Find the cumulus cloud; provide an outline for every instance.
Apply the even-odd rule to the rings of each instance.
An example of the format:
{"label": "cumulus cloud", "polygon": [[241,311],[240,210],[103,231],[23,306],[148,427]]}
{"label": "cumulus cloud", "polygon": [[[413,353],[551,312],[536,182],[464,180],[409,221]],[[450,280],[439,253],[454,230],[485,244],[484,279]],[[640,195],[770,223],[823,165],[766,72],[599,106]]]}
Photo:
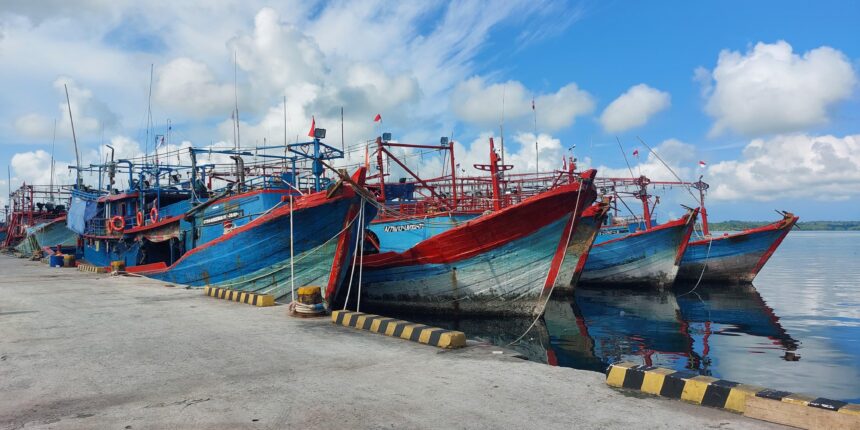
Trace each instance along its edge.
{"label": "cumulus cloud", "polygon": [[705,181],[711,183],[710,198],[721,200],[736,200],[753,199],[761,201],[768,201],[783,198],[813,198],[819,200],[842,200],[860,197],[860,135],[851,135],[840,137],[830,135],[814,136],[804,134],[778,135],[768,139],[754,139],[744,148],[741,159],[719,162],[708,167]]}
{"label": "cumulus cloud", "polygon": [[638,84],[629,89],[606,107],[600,118],[600,122],[604,130],[609,133],[623,132],[644,125],[655,114],[668,108],[671,104],[671,98],[669,93],[661,91],[644,84]]}
{"label": "cumulus cloud", "polygon": [[[51,183],[51,154],[43,150],[35,150],[16,154],[11,158],[10,165],[14,177],[12,183],[14,188],[22,183],[41,185],[47,185]],[[54,170],[55,174],[54,179],[54,184],[67,184],[74,183],[74,173],[67,167],[71,164],[61,161],[56,161]]]}
{"label": "cumulus cloud", "polygon": [[711,71],[700,69],[696,71],[696,78],[702,82],[706,100],[705,110],[715,121],[710,134],[717,135],[729,130],[745,135],[755,135],[790,132],[825,123],[829,120],[829,112],[837,103],[850,97],[857,81],[855,72],[850,62],[841,51],[825,46],[811,50],[800,55],[793,52],[792,46],[783,40],[773,44],[759,43],[745,53],[727,50],[721,51],[716,67]]}
{"label": "cumulus cloud", "polygon": [[[100,99],[95,96],[91,90],[80,85],[68,77],[60,77],[53,82],[54,91],[58,98],[62,100],[58,105],[58,109],[56,113],[57,125],[57,137],[71,137],[71,126],[69,120],[69,113],[70,105],[75,124],[75,131],[80,134],[94,133],[103,129],[114,129],[119,123],[119,117]],[[39,139],[50,139],[53,133],[53,121],[46,116],[39,113],[28,113],[17,118],[14,123],[15,129],[20,135],[30,138]],[[65,89],[68,88],[70,104],[66,102]]]}
{"label": "cumulus cloud", "polygon": [[[697,172],[698,154],[695,146],[676,139],[667,139],[654,147],[654,151],[659,155],[663,162],[644,147],[632,146],[627,146],[627,156],[632,168],[628,169],[626,165],[622,167],[608,167],[604,165],[597,166],[599,177],[631,177],[630,170],[633,170],[633,176],[645,175],[652,180],[663,181],[674,181],[678,179],[672,174],[672,170],[683,179],[692,179]],[[638,157],[632,155],[633,151],[639,151]],[[671,171],[666,166],[670,167]]]}
{"label": "cumulus cloud", "polygon": [[502,83],[487,83],[483,77],[475,76],[459,84],[451,94],[451,103],[453,111],[464,121],[482,126],[498,125],[503,119],[517,125],[524,125],[532,114],[531,103],[534,99],[537,112],[537,127],[542,130],[555,131],[569,126],[574,123],[576,117],[591,113],[595,104],[591,95],[573,83],[564,86],[554,93],[537,95],[527,89],[522,83],[513,80]]}
{"label": "cumulus cloud", "polygon": [[215,114],[224,114],[233,110],[234,92],[232,86],[217,83],[213,74],[207,65],[189,58],[183,57],[173,60],[158,68],[156,85],[153,90],[155,102],[173,112],[196,117],[202,117]]}

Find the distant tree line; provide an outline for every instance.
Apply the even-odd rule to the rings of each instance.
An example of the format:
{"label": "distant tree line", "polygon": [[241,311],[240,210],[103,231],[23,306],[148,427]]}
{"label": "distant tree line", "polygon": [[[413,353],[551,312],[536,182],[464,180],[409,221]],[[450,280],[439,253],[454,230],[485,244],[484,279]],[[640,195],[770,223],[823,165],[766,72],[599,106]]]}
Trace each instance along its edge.
{"label": "distant tree line", "polygon": [[[797,223],[798,230],[819,231],[860,231],[860,221],[801,221]],[[773,222],[745,221],[730,220],[722,222],[713,222],[709,223],[710,230],[717,231],[740,231],[763,226]]]}

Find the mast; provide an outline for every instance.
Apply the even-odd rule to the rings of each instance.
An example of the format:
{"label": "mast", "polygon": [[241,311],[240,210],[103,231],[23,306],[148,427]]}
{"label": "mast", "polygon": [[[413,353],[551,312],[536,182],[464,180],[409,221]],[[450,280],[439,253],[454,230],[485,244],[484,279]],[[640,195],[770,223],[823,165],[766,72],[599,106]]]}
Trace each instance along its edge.
{"label": "mast", "polygon": [[54,182],[55,168],[55,161],[54,157],[55,151],[56,129],[57,122],[54,118],[54,123],[52,143],[51,160],[50,178],[49,193],[50,197],[50,201],[53,202],[54,198],[53,186]]}
{"label": "mast", "polygon": [[376,137],[377,151],[377,163],[379,172],[380,196],[384,202],[386,198],[385,193],[385,187],[384,183],[385,179],[382,151],[382,140],[380,136]]}
{"label": "mast", "polygon": [[490,162],[488,165],[474,164],[473,167],[479,170],[490,172],[491,176],[493,208],[497,211],[501,209],[500,173],[512,169],[513,165],[500,164],[501,158],[495,151],[493,138],[490,136]]}
{"label": "mast", "polygon": [[82,184],[81,180],[80,161],[80,157],[77,144],[70,102],[67,86],[65,83],[64,87],[67,100],[67,105],[69,110],[69,114],[74,146],[76,159],[76,188],[80,188]]}
{"label": "mast", "polygon": [[153,81],[154,64],[151,64],[150,79],[148,98],[147,122],[145,146],[144,163],[145,164],[147,163],[148,153],[148,148],[150,129],[152,125],[151,101]]}
{"label": "mast", "polygon": [[489,170],[491,174],[493,197],[493,206],[495,211],[501,210],[499,178],[498,171],[499,173],[498,166],[499,156],[495,153],[493,139],[491,136],[490,141],[490,161]]}
{"label": "mast", "polygon": [[709,188],[708,184],[702,181],[703,176],[700,174],[699,180],[695,183],[691,185],[695,188],[699,190],[699,194],[700,214],[702,222],[702,231],[705,236],[710,236],[708,221],[707,216],[707,211],[705,207],[704,201],[704,197],[705,191]]}
{"label": "mast", "polygon": [[234,89],[235,111],[235,124],[236,134],[235,145],[235,149],[238,150],[240,143],[240,127],[238,101],[237,75],[237,54],[234,50]]}
{"label": "mast", "polygon": [[647,230],[651,230],[652,226],[651,213],[648,202],[649,196],[647,192],[647,187],[650,181],[644,176],[640,176],[637,180],[640,189],[638,198],[639,197],[642,202],[643,206],[643,215]]}
{"label": "mast", "polygon": [[452,193],[453,202],[450,210],[454,210],[457,208],[458,204],[457,186],[456,179],[456,168],[454,152],[454,141],[450,139],[449,144],[450,157],[451,171]]}

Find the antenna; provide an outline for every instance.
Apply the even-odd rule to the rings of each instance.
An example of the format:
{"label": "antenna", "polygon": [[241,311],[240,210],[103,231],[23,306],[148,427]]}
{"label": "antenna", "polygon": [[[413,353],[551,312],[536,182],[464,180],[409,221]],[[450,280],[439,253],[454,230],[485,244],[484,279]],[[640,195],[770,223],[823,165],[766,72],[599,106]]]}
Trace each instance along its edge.
{"label": "antenna", "polygon": [[505,162],[504,136],[504,130],[503,128],[505,120],[505,102],[506,88],[506,84],[507,83],[503,84],[502,107],[502,114],[500,126],[500,135],[501,157],[501,163],[504,164]]}
{"label": "antenna", "polygon": [[144,162],[145,164],[148,156],[148,147],[150,131],[152,124],[151,101],[153,81],[154,64],[151,64],[150,79],[148,98],[147,123],[145,146]]}
{"label": "antenna", "polygon": [[[284,96],[284,170],[287,170],[287,113],[287,96]],[[295,181],[295,178],[292,179]]]}
{"label": "antenna", "polygon": [[534,122],[535,150],[536,148],[536,175],[540,174],[539,173],[539,153],[538,138],[536,126],[536,113],[534,97],[532,101],[532,106]]}
{"label": "antenna", "polygon": [[[649,151],[651,153],[660,161],[679,182],[684,182],[665,161],[640,137],[638,135],[637,138]],[[694,200],[698,202],[697,198],[689,189],[689,187],[684,187],[691,196],[692,196]]]}
{"label": "antenna", "polygon": [[76,187],[81,187],[81,182],[80,159],[76,138],[69,96],[67,86],[65,83],[64,87],[67,100],[67,105],[69,112],[71,128],[72,133],[76,159]]}
{"label": "antenna", "polygon": [[55,162],[54,157],[55,149],[56,131],[57,121],[55,117],[54,123],[51,153],[51,160],[50,181],[50,185],[49,189],[50,193],[50,199],[53,203],[54,196],[53,189],[55,169]]}
{"label": "antenna", "polygon": [[341,132],[342,142],[341,147],[342,145],[342,151],[344,151],[344,109],[342,105],[341,108]]}
{"label": "antenna", "polygon": [[237,73],[237,53],[238,52],[234,51],[234,89],[235,111],[235,126],[236,130],[235,149],[239,150],[238,149],[240,145],[240,127],[238,101]]}

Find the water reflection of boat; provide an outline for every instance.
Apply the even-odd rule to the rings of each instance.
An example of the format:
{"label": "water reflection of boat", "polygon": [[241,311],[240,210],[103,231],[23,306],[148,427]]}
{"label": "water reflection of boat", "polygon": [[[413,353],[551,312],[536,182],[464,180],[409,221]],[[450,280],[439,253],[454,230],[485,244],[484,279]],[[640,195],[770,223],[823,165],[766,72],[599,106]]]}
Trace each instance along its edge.
{"label": "water reflection of boat", "polygon": [[[691,293],[677,293],[676,299],[680,309],[682,320],[689,324],[700,323],[705,325],[703,332],[702,349],[709,348],[707,336],[744,334],[768,339],[786,351],[795,351],[799,345],[798,341],[792,338],[780,324],[779,319],[752,285],[735,286],[715,285],[701,285]],[[707,351],[703,351],[702,355],[707,355]],[[720,325],[715,330],[714,325]]]}
{"label": "water reflection of boat", "polygon": [[735,346],[761,353],[761,342],[750,343],[732,337],[741,335],[764,338],[789,354],[797,348],[798,344],[779,323],[779,319],[752,286],[729,288],[722,286],[701,286],[691,293],[684,291],[646,291],[639,289],[616,289],[577,287],[573,302],[553,300],[548,303],[544,318],[549,340],[548,358],[555,358],[557,365],[600,371],[609,363],[623,360],[678,369],[694,369],[709,374],[715,336],[720,336],[720,346]]}

